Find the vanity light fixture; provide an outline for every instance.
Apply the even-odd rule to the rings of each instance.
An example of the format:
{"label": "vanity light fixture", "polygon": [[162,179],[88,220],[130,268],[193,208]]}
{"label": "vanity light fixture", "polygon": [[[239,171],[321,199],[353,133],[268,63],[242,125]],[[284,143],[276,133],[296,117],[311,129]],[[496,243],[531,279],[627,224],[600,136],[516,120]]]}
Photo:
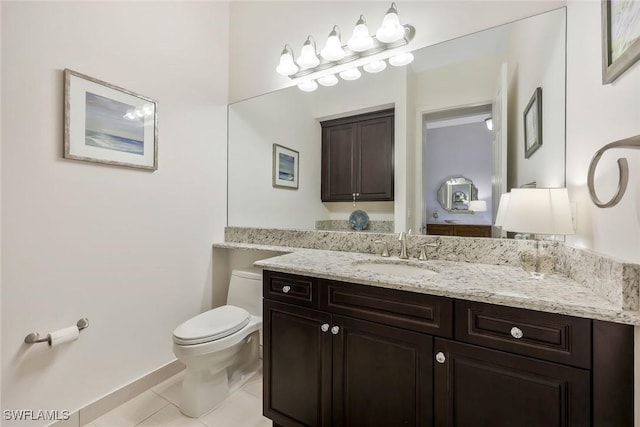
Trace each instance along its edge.
{"label": "vanity light fixture", "polygon": [[[303,45],[299,58],[295,60],[291,47],[287,44],[282,51],[279,65],[275,68],[278,73],[296,80],[301,90],[312,91],[317,85],[316,81],[324,86],[330,86],[337,83],[336,73],[346,80],[354,80],[360,77],[361,72],[355,67],[346,70],[344,65],[376,54],[375,59],[365,64],[363,60],[353,65],[362,66],[367,73],[376,73],[382,71],[386,68],[386,60],[393,66],[404,66],[413,61],[413,55],[409,52],[398,52],[398,48],[407,45],[415,37],[415,28],[410,25],[401,25],[398,15],[396,4],[392,3],[385,16],[381,26],[376,32],[375,36],[370,35],[364,15],[360,15],[352,34],[346,45],[342,46],[340,28],[335,24],[328,37],[324,47],[318,56],[314,39],[310,34]],[[306,75],[311,80],[303,80]]]}
{"label": "vanity light fixture", "polygon": [[402,66],[407,65],[413,61],[414,57],[412,53],[410,52],[405,52],[398,55],[390,57],[389,60],[389,64],[393,66]]}
{"label": "vanity light fixture", "polygon": [[327,87],[333,86],[337,84],[338,83],[338,79],[334,74],[330,74],[321,77],[317,79],[317,82],[321,85]]}
{"label": "vanity light fixture", "polygon": [[381,60],[376,60],[364,65],[363,68],[367,73],[377,73],[382,71],[385,70],[387,65],[385,61]]}
{"label": "vanity light fixture", "polygon": [[392,43],[401,39],[404,35],[404,27],[400,23],[395,3],[394,1],[384,17],[381,27],[376,31],[376,38],[383,43]]}
{"label": "vanity light fixture", "polygon": [[282,51],[279,64],[276,68],[276,73],[283,75],[291,75],[297,73],[299,69],[294,62],[293,53],[291,47],[287,44]]}
{"label": "vanity light fixture", "polygon": [[357,67],[340,72],[339,74],[342,79],[347,80],[356,80],[360,78],[361,76],[361,72],[359,71]]}
{"label": "vanity light fixture", "polygon": [[347,45],[352,51],[357,52],[361,52],[371,48],[374,44],[373,38],[369,35],[369,31],[364,17],[365,16],[361,15],[355,26],[352,37],[349,40]]}
{"label": "vanity light fixture", "polygon": [[344,58],[346,54],[342,46],[341,42],[339,26],[335,25],[329,35],[324,48],[321,52],[321,57],[328,61],[338,61]]}
{"label": "vanity light fixture", "polygon": [[299,84],[298,85],[299,89],[305,92],[311,92],[315,91],[318,87],[318,84],[313,80],[306,80]]}
{"label": "vanity light fixture", "polygon": [[301,53],[299,57],[296,62],[300,67],[302,69],[306,69],[315,67],[319,65],[320,61],[317,56],[316,49],[316,45],[315,41],[311,35],[309,35],[302,48]]}

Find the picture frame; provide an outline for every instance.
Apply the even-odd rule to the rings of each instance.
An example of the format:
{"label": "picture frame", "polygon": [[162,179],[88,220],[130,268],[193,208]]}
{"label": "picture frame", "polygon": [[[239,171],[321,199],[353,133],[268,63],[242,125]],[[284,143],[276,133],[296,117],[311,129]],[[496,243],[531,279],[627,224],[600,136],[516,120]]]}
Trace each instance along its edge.
{"label": "picture frame", "polygon": [[65,68],[64,73],[64,151],[62,158],[110,165],[150,170],[157,170],[158,150],[158,102],[152,99],[111,84]]}
{"label": "picture frame", "polygon": [[609,84],[614,81],[640,59],[640,2],[629,0],[601,0],[602,32],[602,84]]}
{"label": "picture frame", "polygon": [[528,159],[533,153],[539,149],[542,144],[542,88],[538,86],[535,90],[523,113],[524,127],[524,137],[525,159]]}
{"label": "picture frame", "polygon": [[273,172],[272,183],[273,187],[280,187],[285,188],[298,189],[299,167],[299,152],[283,146],[273,143]]}

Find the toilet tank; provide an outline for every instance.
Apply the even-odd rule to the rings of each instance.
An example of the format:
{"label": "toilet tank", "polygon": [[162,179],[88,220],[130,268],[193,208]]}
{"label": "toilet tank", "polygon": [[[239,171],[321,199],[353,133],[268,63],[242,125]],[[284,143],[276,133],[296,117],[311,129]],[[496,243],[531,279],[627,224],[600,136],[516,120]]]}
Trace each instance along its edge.
{"label": "toilet tank", "polygon": [[262,317],[262,269],[252,269],[232,270],[229,286],[227,300],[227,304],[243,308],[248,311],[251,315]]}

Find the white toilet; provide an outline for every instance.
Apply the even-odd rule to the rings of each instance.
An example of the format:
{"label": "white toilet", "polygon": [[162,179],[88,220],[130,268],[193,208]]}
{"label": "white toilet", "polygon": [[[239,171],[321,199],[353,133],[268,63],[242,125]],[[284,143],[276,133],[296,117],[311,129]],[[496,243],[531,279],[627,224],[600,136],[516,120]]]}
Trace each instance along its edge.
{"label": "white toilet", "polygon": [[227,305],[204,312],[183,323],[174,330],[173,339],[173,351],[177,358],[186,365],[185,377],[183,381],[180,408],[181,412],[190,417],[198,417],[209,411],[219,404],[231,393],[240,387],[260,369],[260,348],[262,321],[262,279],[261,270],[233,270],[229,285]]}

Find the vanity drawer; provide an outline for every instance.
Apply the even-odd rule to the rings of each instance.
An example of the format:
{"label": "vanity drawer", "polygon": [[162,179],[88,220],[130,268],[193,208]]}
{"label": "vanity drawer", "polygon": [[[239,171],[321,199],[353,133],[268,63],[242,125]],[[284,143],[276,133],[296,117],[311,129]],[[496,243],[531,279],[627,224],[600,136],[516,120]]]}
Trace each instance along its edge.
{"label": "vanity drawer", "polygon": [[591,320],[563,315],[460,300],[455,300],[455,336],[456,340],[574,366],[588,369],[591,365]]}
{"label": "vanity drawer", "polygon": [[302,276],[265,270],[263,273],[263,297],[269,299],[290,303],[301,306],[316,308],[318,305],[318,279]]}
{"label": "vanity drawer", "polygon": [[327,280],[321,280],[320,285],[320,308],[329,312],[381,323],[423,333],[451,338],[453,334],[453,299],[399,290]]}

